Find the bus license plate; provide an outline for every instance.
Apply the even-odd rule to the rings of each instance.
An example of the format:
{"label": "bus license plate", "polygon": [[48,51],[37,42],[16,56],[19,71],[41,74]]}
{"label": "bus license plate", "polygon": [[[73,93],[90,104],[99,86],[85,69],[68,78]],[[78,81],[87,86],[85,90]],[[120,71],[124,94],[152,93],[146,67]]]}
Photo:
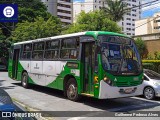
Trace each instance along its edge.
{"label": "bus license plate", "polygon": [[132,92],[133,90],[133,88],[128,88],[123,91],[128,94]]}

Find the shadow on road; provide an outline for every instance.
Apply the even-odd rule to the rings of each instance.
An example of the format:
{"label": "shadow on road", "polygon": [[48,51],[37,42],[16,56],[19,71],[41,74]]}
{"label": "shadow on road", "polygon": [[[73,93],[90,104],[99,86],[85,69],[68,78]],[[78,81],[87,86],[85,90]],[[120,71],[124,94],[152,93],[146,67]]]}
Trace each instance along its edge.
{"label": "shadow on road", "polygon": [[[112,112],[120,112],[135,111],[145,109],[150,109],[155,107],[160,106],[160,104],[153,101],[153,102],[151,101],[141,100],[134,98],[121,98],[115,99],[105,100],[101,100],[90,98],[83,98],[83,103],[93,107],[96,108]],[[90,102],[91,101],[93,102]]]}
{"label": "shadow on road", "polygon": [[4,80],[0,80],[0,86],[2,86],[2,82],[6,81]]}
{"label": "shadow on road", "polygon": [[[160,103],[157,103],[158,99],[151,101],[146,101],[144,98],[144,101],[141,97],[141,99],[135,98],[125,98],[111,99],[105,100],[107,99],[102,100],[94,98],[93,98],[82,96],[81,100],[77,102],[87,105],[88,106],[89,106],[100,109],[105,111],[116,112],[122,112],[139,110],[153,108],[159,106],[160,106]],[[57,90],[50,88],[40,86],[36,85],[33,85],[29,88],[35,91],[41,92],[49,95],[58,97],[63,99],[67,99],[63,96],[63,91]],[[21,86],[21,84],[19,83],[13,83],[14,85]]]}
{"label": "shadow on road", "polygon": [[17,86],[3,86],[3,82],[7,81],[5,80],[0,80],[0,88],[5,90],[8,89],[15,89],[13,88]]}
{"label": "shadow on road", "polygon": [[[31,89],[35,91],[41,92],[49,95],[55,96],[60,98],[64,98],[65,100],[65,97],[63,95],[63,91],[54,89],[53,88],[49,88],[37,85],[30,85],[30,88],[28,89]],[[22,87],[21,83],[11,83],[14,85],[21,86]]]}

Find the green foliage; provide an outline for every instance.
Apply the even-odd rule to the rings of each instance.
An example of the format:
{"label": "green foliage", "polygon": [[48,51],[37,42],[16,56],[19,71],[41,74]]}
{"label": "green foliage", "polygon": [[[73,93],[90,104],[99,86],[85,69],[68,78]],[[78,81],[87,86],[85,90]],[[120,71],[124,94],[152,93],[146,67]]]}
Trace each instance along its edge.
{"label": "green foliage", "polygon": [[137,38],[135,41],[137,47],[141,56],[141,58],[142,58],[146,57],[148,53],[146,44],[145,43],[141,38]]}
{"label": "green foliage", "polygon": [[67,30],[63,31],[63,34],[70,33],[78,32],[87,31],[105,31],[116,32],[120,33],[121,32],[121,28],[117,25],[118,24],[114,22],[107,18],[104,14],[104,12],[100,11],[95,11],[87,13],[86,14],[83,10],[77,18],[77,22],[69,26]]}
{"label": "green foliage", "polygon": [[61,33],[62,28],[61,23],[59,19],[55,17],[50,17],[46,22],[43,17],[38,17],[34,22],[30,22],[26,21],[22,23],[18,23],[17,26],[17,27],[13,33],[11,38],[13,42],[16,42],[30,40],[40,38],[48,37],[57,35]]}
{"label": "green foliage", "polygon": [[[19,11],[18,9],[19,13],[19,22],[26,21],[33,22],[36,17],[43,17],[45,20],[51,17],[51,14],[47,12],[47,7],[40,1],[42,0],[28,0],[30,1],[22,0],[16,0],[15,4],[17,2],[19,6]],[[19,2],[22,1],[24,2]]]}
{"label": "green foliage", "polygon": [[154,54],[155,61],[156,60],[160,60],[160,52],[155,51]]}
{"label": "green foliage", "polygon": [[146,59],[149,60],[154,60],[154,56],[150,54],[148,54]]}
{"label": "green foliage", "polygon": [[16,4],[18,4],[18,13],[19,19],[18,17],[18,22],[26,21],[26,20],[31,22],[34,21],[35,18],[38,17],[42,17],[47,19],[51,16],[48,16],[49,13],[47,11],[47,7],[43,4],[44,3],[40,1],[42,0],[11,0],[9,1],[4,0],[0,1],[0,3]]}
{"label": "green foliage", "polygon": [[127,7],[127,4],[122,1],[124,0],[106,0],[107,6],[108,7],[105,7],[101,10],[104,10],[106,14],[107,17],[108,15],[111,19],[112,20],[116,22],[117,22],[123,19],[123,17],[126,13],[130,11]]}
{"label": "green foliage", "polygon": [[[40,1],[42,0],[11,0],[5,1],[7,0],[2,0],[1,2],[0,0],[0,4],[3,3],[14,4],[14,3],[18,4],[18,23],[22,23],[20,22],[25,21],[34,22],[34,19],[37,17],[42,17],[46,20],[52,16],[51,14],[47,12],[47,7]],[[6,37],[9,37],[11,35],[11,31],[13,31],[14,30],[17,23],[1,23],[0,26],[1,27],[3,32]]]}
{"label": "green foliage", "polygon": [[157,72],[160,73],[160,60],[143,60],[142,62],[143,68],[152,70]]}
{"label": "green foliage", "polygon": [[155,51],[154,54],[148,54],[147,58],[145,59],[150,60],[154,60],[154,63],[156,59],[156,61],[159,60],[160,60],[160,52]]}
{"label": "green foliage", "polygon": [[[40,1],[42,0],[1,0],[0,3],[0,4],[4,3],[9,4],[14,4],[14,3],[18,4],[18,23],[0,23],[0,28],[2,28],[2,33],[0,30],[0,59],[5,58],[3,57],[8,58],[8,49],[10,46],[10,41],[8,40],[14,40],[14,42],[21,41],[38,38],[43,37],[53,36],[59,34],[61,31],[61,24],[59,19],[55,17],[54,17],[49,13],[47,11],[47,7]],[[35,20],[36,17],[40,17],[36,19]],[[16,27],[17,25],[17,29]],[[11,35],[12,33],[12,37]]]}
{"label": "green foliage", "polygon": [[[1,28],[0,30],[0,60],[2,60],[3,58],[3,61],[7,63],[6,59],[7,61],[8,59],[9,54],[8,49],[9,49],[11,44],[10,41],[7,41],[6,38],[2,33]],[[2,61],[0,61],[0,62],[1,62]]]}

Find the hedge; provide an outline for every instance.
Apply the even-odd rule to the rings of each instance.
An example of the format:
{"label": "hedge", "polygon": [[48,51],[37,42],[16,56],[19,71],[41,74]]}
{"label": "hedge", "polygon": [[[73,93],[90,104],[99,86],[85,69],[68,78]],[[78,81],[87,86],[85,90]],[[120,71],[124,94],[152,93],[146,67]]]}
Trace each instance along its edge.
{"label": "hedge", "polygon": [[160,60],[142,60],[142,62],[143,68],[153,70],[159,73],[160,73]]}

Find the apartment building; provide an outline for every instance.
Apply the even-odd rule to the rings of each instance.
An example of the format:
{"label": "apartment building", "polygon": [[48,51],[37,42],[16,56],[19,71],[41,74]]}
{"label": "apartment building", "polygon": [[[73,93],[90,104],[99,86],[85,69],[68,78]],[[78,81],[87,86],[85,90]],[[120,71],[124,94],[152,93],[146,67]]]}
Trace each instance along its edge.
{"label": "apartment building", "polygon": [[135,30],[135,34],[134,38],[137,39],[135,38],[140,38],[145,41],[145,42],[147,46],[148,52],[153,55],[154,55],[155,50],[156,51],[160,51],[160,33],[159,35],[160,31],[160,12],[156,12],[158,13],[154,13],[152,17],[150,17],[143,19],[135,21],[135,25],[136,29]]}
{"label": "apartment building", "polygon": [[160,12],[156,12],[158,13],[153,13],[155,14],[151,17],[150,17],[143,19],[135,21],[135,25],[136,29],[135,30],[135,34],[136,36],[149,34],[160,33]]}
{"label": "apartment building", "polygon": [[68,24],[72,23],[73,21],[73,12],[72,14],[73,6],[73,0],[40,0],[47,6],[48,12],[49,12],[53,15],[59,17],[63,23]]}
{"label": "apartment building", "polygon": [[[130,36],[134,36],[135,34],[135,21],[140,19],[141,17],[141,0],[125,0],[123,1],[127,4],[128,8],[132,8],[130,12],[125,15],[121,21],[117,23],[118,25],[122,27],[122,32]],[[107,7],[107,3],[105,1],[107,0],[85,0],[85,2],[81,3],[83,2],[74,2],[73,5],[73,20],[75,23],[78,14],[83,10],[84,11],[87,13],[87,12],[101,9],[103,7]],[[139,7],[136,7],[137,6]]]}

